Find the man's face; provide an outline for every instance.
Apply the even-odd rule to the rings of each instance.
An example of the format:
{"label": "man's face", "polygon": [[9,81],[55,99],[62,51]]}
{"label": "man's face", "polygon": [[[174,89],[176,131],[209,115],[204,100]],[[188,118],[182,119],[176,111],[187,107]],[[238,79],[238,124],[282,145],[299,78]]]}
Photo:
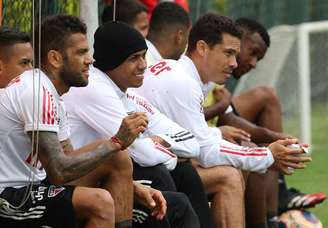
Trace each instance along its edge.
{"label": "man's face", "polygon": [[88,74],[89,66],[92,62],[91,57],[88,52],[89,51],[87,39],[85,35],[81,33],[77,33],[71,35],[67,42],[67,47],[63,55],[63,64],[60,70],[60,79],[64,82],[69,86],[80,87],[86,86],[88,83]]}
{"label": "man's face", "polygon": [[144,77],[143,75],[147,65],[145,59],[146,50],[143,50],[136,52],[129,56],[124,62],[114,69],[110,71],[108,71],[109,75],[111,78],[120,89],[124,92],[129,88],[136,88],[141,86],[143,82]]}
{"label": "man's face", "polygon": [[256,67],[257,62],[261,60],[264,56],[267,50],[267,48],[266,44],[262,38],[261,38],[260,34],[256,32],[257,33],[245,33],[241,41],[241,50],[239,55],[237,58],[238,67],[235,69],[233,73],[234,77],[239,78],[250,71]]}
{"label": "man's face", "polygon": [[207,46],[204,56],[203,56],[201,77],[203,82],[206,83],[211,81],[220,84],[224,84],[227,79],[231,76],[233,69],[237,67],[236,57],[240,50],[240,39],[236,37],[229,35],[231,34],[224,33],[222,37],[222,42],[211,47]]}
{"label": "man's face", "polygon": [[11,46],[13,47],[8,48],[8,53],[5,54],[9,56],[5,58],[4,57],[0,57],[0,88],[3,88],[7,86],[7,85],[11,80],[19,75],[25,71],[28,70],[32,69],[33,53],[32,47],[30,43],[18,43]]}
{"label": "man's face", "polygon": [[146,12],[142,12],[138,14],[134,20],[133,25],[134,28],[142,34],[145,39],[148,34],[149,26],[149,21]]}

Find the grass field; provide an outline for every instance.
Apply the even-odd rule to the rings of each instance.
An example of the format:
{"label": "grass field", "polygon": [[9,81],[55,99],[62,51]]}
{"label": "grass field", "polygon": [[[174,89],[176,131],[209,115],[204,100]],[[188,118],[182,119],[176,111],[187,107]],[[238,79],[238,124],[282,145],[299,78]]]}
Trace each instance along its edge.
{"label": "grass field", "polygon": [[[317,105],[313,107],[312,114],[312,140],[313,152],[312,156],[313,160],[308,166],[306,170],[297,171],[294,175],[287,178],[288,187],[289,186],[295,187],[305,192],[311,193],[316,192],[324,192],[328,195],[328,107],[322,107]],[[314,212],[320,219],[325,227],[328,227],[328,200],[327,200],[313,209],[309,210]]]}

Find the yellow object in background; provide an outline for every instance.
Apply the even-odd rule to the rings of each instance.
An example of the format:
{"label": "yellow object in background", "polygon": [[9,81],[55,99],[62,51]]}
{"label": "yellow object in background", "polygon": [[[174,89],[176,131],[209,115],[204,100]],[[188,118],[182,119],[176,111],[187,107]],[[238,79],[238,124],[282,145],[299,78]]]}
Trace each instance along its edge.
{"label": "yellow object in background", "polygon": [[[213,94],[213,90],[218,89],[216,88],[220,88],[223,86],[219,85],[215,85],[212,89],[208,94],[206,98],[205,97],[204,107],[208,107],[216,103],[216,101]],[[212,119],[208,121],[207,122],[208,126],[212,127],[216,127],[219,117],[217,116]]]}

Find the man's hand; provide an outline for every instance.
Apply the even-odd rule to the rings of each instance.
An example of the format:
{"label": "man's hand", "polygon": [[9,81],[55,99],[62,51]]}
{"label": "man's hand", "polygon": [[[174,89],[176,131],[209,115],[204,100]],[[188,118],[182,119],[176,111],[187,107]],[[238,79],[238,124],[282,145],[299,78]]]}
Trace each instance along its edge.
{"label": "man's hand", "polygon": [[125,149],[126,148],[138,137],[139,133],[140,133],[144,132],[147,126],[148,122],[148,121],[147,117],[145,113],[137,112],[134,113],[128,116],[123,119],[121,125],[117,134],[116,133],[116,138],[118,138],[122,147],[121,149]]}
{"label": "man's hand", "polygon": [[230,126],[222,126],[218,128],[221,130],[221,131],[223,138],[228,141],[236,144],[242,143],[240,142],[243,141],[249,142],[250,140],[250,134],[238,128],[237,128]]}
{"label": "man's hand", "polygon": [[152,210],[152,216],[156,217],[156,219],[161,220],[163,219],[166,213],[167,208],[166,201],[163,196],[161,192],[152,188],[148,187],[146,187],[136,182],[134,182],[134,197],[136,201],[137,202],[143,205]]}
{"label": "man's hand", "polygon": [[274,162],[271,167],[271,168],[282,172],[285,174],[289,175],[293,173],[293,169],[303,169],[306,167],[304,163],[304,162],[308,162],[312,160],[311,157],[299,157],[296,155],[300,154],[304,153],[303,152],[301,148],[297,149],[287,148],[288,145],[297,143],[297,139],[286,139],[284,140],[279,140],[269,145],[268,147],[272,153],[272,154],[274,158]]}
{"label": "man's hand", "polygon": [[295,137],[286,133],[280,132],[276,132],[276,135],[277,139],[295,139]]}
{"label": "man's hand", "polygon": [[221,102],[222,104],[226,104],[226,109],[231,103],[231,98],[232,98],[231,94],[226,88],[222,87],[218,87],[218,88],[213,89],[213,95],[216,102]]}

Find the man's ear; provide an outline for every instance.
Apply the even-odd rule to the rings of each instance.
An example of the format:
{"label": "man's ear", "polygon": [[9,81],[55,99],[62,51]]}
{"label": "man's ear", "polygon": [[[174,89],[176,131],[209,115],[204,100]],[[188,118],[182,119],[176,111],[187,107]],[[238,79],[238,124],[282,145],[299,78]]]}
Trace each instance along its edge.
{"label": "man's ear", "polygon": [[183,43],[183,31],[181,29],[177,29],[177,31],[175,33],[175,43],[179,45],[181,44],[182,41]]}
{"label": "man's ear", "polygon": [[203,57],[204,57],[207,52],[209,48],[209,47],[205,41],[203,40],[198,40],[196,44],[196,50],[199,55]]}
{"label": "man's ear", "polygon": [[47,55],[48,61],[49,64],[55,68],[60,68],[62,66],[63,62],[63,58],[62,54],[58,51],[54,50],[50,50]]}

